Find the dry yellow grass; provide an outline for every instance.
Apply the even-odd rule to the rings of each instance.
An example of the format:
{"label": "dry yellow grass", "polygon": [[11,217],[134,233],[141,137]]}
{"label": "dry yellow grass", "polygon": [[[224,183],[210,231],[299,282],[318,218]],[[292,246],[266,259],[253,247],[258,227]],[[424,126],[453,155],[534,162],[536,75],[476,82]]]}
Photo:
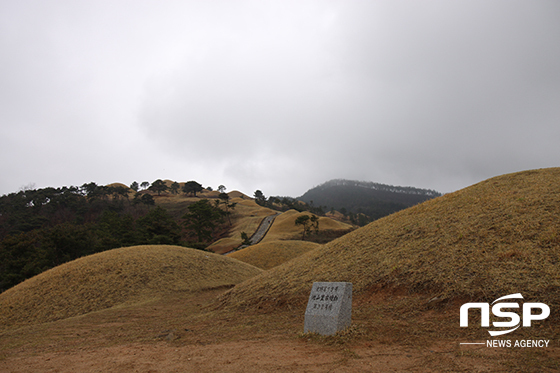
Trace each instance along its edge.
{"label": "dry yellow grass", "polygon": [[347,220],[343,214],[335,210],[336,211],[331,212],[327,212],[325,215],[330,218],[335,220],[342,221]]}
{"label": "dry yellow grass", "polygon": [[[308,212],[299,212],[295,210],[288,210],[277,217],[262,242],[269,242],[281,240],[290,240],[302,235],[303,227],[295,225],[295,220],[302,215],[312,215]],[[327,217],[319,217],[319,230],[347,231],[353,228],[351,225],[337,221]]]}
{"label": "dry yellow grass", "polygon": [[[231,214],[232,226],[227,237],[218,240],[210,245],[207,249],[219,254],[224,254],[237,248],[242,245],[241,233],[245,232],[249,237],[255,233],[263,219],[279,212],[259,205],[254,200],[237,191],[228,192],[230,203],[237,203]],[[302,228],[295,225],[295,219],[302,214],[311,214],[306,212],[300,213],[294,210],[290,210],[279,215],[262,242],[268,242],[280,240],[292,240],[302,233]],[[156,204],[165,208],[175,216],[181,216],[188,211],[189,205],[205,198],[213,200],[218,198],[219,192],[202,191],[195,197],[187,196],[183,194],[175,195],[167,193],[155,198]],[[319,217],[319,230],[346,231],[352,229],[351,225],[326,217]]]}
{"label": "dry yellow grass", "polygon": [[252,198],[239,191],[233,191],[227,193],[230,197],[231,198],[239,198],[247,200],[251,199]]}
{"label": "dry yellow grass", "polygon": [[444,299],[470,299],[490,302],[500,296],[520,292],[528,299],[548,304],[554,311],[560,304],[560,168],[527,171],[500,176],[385,217],[329,243],[294,260],[274,268],[244,282],[227,292],[219,300],[223,305],[240,306],[270,303],[274,304],[299,303],[307,297],[313,281],[352,281],[356,294],[374,291],[380,287],[404,289],[410,293],[426,294]]}
{"label": "dry yellow grass", "polygon": [[270,269],[295,258],[307,252],[316,249],[322,245],[313,242],[289,240],[290,241],[274,241],[256,244],[230,254],[228,256],[247,263],[259,268],[266,270]]}
{"label": "dry yellow grass", "polygon": [[129,186],[126,185],[122,183],[116,182],[115,183],[109,184],[108,183],[107,187],[120,187],[128,189],[126,190],[130,189]]}
{"label": "dry yellow grass", "polygon": [[260,269],[234,259],[207,252],[177,246],[155,245],[145,245],[116,249],[81,258],[54,268],[30,279],[0,294],[0,325],[7,325],[44,322],[62,319],[112,307],[120,304],[147,300],[175,292],[186,293],[225,286],[231,286],[260,273]]}
{"label": "dry yellow grass", "polygon": [[215,242],[208,247],[208,249],[217,253],[226,253],[238,247],[242,244],[241,233],[244,232],[250,237],[258,228],[261,222],[266,216],[273,215],[277,212],[268,208],[263,207],[257,204],[253,199],[249,199],[231,196],[236,194],[232,192],[234,194],[230,194],[231,202],[237,203],[232,215],[232,227],[228,236]]}
{"label": "dry yellow grass", "polygon": [[[230,197],[230,203],[236,203],[236,207],[232,210],[231,218],[232,226],[227,237],[221,239],[211,244],[207,249],[216,253],[221,254],[228,252],[242,245],[241,232],[246,232],[250,237],[257,229],[262,220],[267,216],[275,214],[276,211],[258,205],[255,200],[248,197],[242,193],[237,191],[227,193]],[[188,210],[188,206],[203,199],[208,199],[212,202],[218,199],[220,193],[216,191],[205,191],[197,193],[197,197],[188,196],[182,193],[176,195],[168,193],[165,193],[160,196],[155,195],[155,199],[156,205],[163,207],[175,217],[182,217]],[[169,185],[172,181],[166,181]],[[185,183],[179,183],[181,186]]]}

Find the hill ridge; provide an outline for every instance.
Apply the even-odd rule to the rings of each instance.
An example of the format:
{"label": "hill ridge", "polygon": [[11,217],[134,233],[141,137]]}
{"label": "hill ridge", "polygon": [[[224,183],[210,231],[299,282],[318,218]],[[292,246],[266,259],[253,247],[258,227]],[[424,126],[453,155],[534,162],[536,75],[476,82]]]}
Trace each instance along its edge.
{"label": "hill ridge", "polygon": [[362,226],[372,221],[433,198],[441,196],[437,191],[412,187],[395,186],[372,182],[342,179],[333,179],[309,190],[298,199],[314,206],[339,211],[348,218],[351,222]]}
{"label": "hill ridge", "polygon": [[507,294],[520,292],[528,298],[533,297],[551,306],[560,305],[560,234],[560,187],[560,168],[540,169],[498,176],[385,217],[301,256],[298,260],[285,263],[239,284],[221,297],[220,302],[225,305],[244,306],[259,304],[298,304],[304,302],[313,281],[352,281],[356,294],[363,294],[381,287],[403,289],[408,293],[428,294],[442,300],[451,300],[464,297],[475,300],[494,299]]}
{"label": "hill ridge", "polygon": [[355,186],[369,189],[392,192],[393,193],[399,193],[421,195],[436,197],[441,196],[441,193],[436,191],[436,190],[420,188],[409,186],[397,186],[386,184],[369,181],[354,180],[337,178],[338,179],[332,179],[321,184],[313,188],[324,189],[333,186]]}

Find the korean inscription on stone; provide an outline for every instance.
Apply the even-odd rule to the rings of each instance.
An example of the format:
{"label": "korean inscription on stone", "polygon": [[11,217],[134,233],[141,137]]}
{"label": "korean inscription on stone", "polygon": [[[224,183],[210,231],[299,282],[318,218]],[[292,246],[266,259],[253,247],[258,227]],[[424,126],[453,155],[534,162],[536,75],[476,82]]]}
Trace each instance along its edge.
{"label": "korean inscription on stone", "polygon": [[352,283],[342,282],[315,282],[312,287],[305,315],[304,332],[313,332],[325,335],[331,335],[351,325]]}

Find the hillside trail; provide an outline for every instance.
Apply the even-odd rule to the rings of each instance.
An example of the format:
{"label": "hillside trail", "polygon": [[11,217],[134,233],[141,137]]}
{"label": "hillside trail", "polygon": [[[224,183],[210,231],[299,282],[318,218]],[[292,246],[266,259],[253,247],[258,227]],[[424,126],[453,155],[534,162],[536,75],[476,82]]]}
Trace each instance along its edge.
{"label": "hillside trail", "polygon": [[274,221],[276,217],[280,215],[280,213],[276,213],[276,214],[265,217],[254,234],[253,235],[249,240],[252,246],[253,245],[259,243],[264,237],[268,231]]}
{"label": "hillside trail", "polygon": [[270,228],[276,217],[282,213],[275,213],[277,214],[270,215],[264,218],[255,232],[249,239],[250,245],[243,245],[238,248],[223,254],[226,255],[236,251],[258,243],[263,239]]}

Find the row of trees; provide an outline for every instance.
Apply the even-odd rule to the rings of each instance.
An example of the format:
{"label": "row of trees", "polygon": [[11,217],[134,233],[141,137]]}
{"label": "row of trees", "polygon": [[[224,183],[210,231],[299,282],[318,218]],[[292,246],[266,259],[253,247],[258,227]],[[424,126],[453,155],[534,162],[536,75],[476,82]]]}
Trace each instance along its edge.
{"label": "row of trees", "polygon": [[[181,191],[186,194],[196,197],[197,193],[201,193],[204,189],[212,191],[212,187],[203,188],[201,184],[195,181],[189,181],[184,184],[183,187],[176,181],[171,184],[171,186],[167,186],[165,182],[159,179],[150,184],[151,183],[143,182],[139,185],[135,180],[130,186],[131,189],[137,192],[141,190],[148,190],[156,193],[159,195],[164,192],[168,191],[173,194],[179,194]],[[226,188],[224,185],[220,185],[217,189],[218,192],[223,193],[225,192]]]}
{"label": "row of trees", "polygon": [[[139,184],[137,181],[131,182],[130,189],[136,192],[149,191],[156,193],[159,195],[164,192],[169,192],[173,194],[178,194],[181,192],[196,197],[196,194],[205,190],[211,191],[214,190],[210,187],[203,188],[201,184],[195,181],[187,181],[182,187],[179,183],[175,181],[169,186],[163,180],[159,179],[151,183],[145,181]],[[221,193],[225,192],[226,188],[223,184],[216,189]],[[121,192],[125,191],[128,194],[127,188],[120,186],[116,187],[107,187],[110,188],[118,188]]]}
{"label": "row of trees", "polygon": [[432,189],[425,189],[407,186],[397,186],[372,182],[364,181],[341,179],[333,179],[322,184],[312,189],[328,189],[335,186],[344,186],[357,187],[394,193],[399,193],[413,195],[425,196],[431,198],[439,197],[442,194]]}
{"label": "row of trees", "polygon": [[[179,183],[173,182],[169,188],[167,184],[160,179],[158,179],[151,184],[147,189],[151,191],[156,192],[159,196],[163,192],[169,191],[174,194],[178,194],[181,189],[185,194],[190,195],[196,197],[196,194],[204,190],[201,184],[195,181],[189,181],[184,184],[182,188],[181,188]],[[131,189],[136,190],[137,186],[138,186],[136,182],[131,184]]]}

